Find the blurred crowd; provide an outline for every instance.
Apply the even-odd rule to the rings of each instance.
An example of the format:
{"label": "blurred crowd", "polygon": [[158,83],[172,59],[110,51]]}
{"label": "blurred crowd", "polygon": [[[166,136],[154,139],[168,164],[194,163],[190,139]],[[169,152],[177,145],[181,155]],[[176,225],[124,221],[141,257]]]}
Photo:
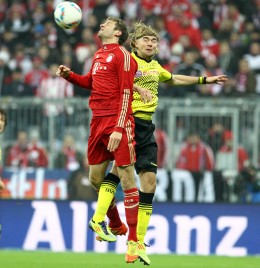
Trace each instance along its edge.
{"label": "blurred crowd", "polygon": [[[83,21],[75,30],[63,30],[56,25],[53,18],[53,10],[62,0],[56,0],[0,0],[0,96],[34,96],[42,98],[60,98],[72,96],[84,97],[89,95],[88,91],[75,87],[71,89],[61,86],[61,80],[51,71],[59,64],[67,65],[77,73],[85,73],[89,70],[94,52],[100,47],[100,43],[96,35],[100,25],[107,16],[117,16],[123,18],[131,29],[136,21],[140,20],[154,27],[159,33],[161,39],[157,59],[164,67],[173,73],[202,76],[213,75],[224,73],[229,76],[229,81],[223,86],[215,85],[183,87],[176,87],[171,90],[160,90],[160,96],[183,97],[188,95],[199,96],[237,96],[260,94],[260,0],[165,0],[161,1],[139,0],[124,1],[120,0],[103,0],[75,1],[83,10]],[[52,88],[52,90],[45,90],[45,88]]]}

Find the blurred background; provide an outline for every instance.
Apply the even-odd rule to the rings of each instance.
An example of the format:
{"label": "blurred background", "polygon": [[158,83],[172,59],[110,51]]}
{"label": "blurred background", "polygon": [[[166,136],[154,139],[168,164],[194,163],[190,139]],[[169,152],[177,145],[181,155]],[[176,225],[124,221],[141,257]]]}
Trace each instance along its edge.
{"label": "blurred background", "polygon": [[[159,105],[154,118],[158,148],[158,185],[155,197],[155,211],[163,214],[176,231],[177,219],[173,225],[172,218],[175,213],[183,211],[191,217],[203,211],[213,226],[217,225],[217,219],[223,215],[235,216],[233,220],[245,219],[248,223],[244,233],[236,240],[241,247],[217,252],[214,247],[221,240],[218,233],[209,234],[210,246],[199,253],[206,254],[214,253],[233,255],[259,254],[259,245],[252,222],[259,223],[260,181],[260,0],[164,0],[160,1],[138,0],[123,1],[119,0],[74,1],[82,8],[83,20],[75,30],[63,30],[56,25],[53,18],[54,8],[62,1],[20,0],[0,0],[0,107],[6,111],[8,122],[5,133],[0,137],[2,152],[1,175],[7,189],[0,194],[0,223],[8,225],[6,233],[11,233],[11,224],[14,215],[4,211],[3,206],[17,209],[17,200],[25,201],[28,219],[40,208],[51,209],[42,200],[56,202],[62,218],[67,213],[70,202],[81,201],[92,209],[97,197],[88,180],[87,143],[91,113],[88,107],[89,91],[67,83],[55,74],[58,66],[63,63],[77,73],[84,74],[89,71],[94,53],[101,45],[97,37],[99,26],[107,16],[118,16],[125,20],[131,30],[135,22],[141,20],[155,28],[160,35],[159,52],[155,59],[166,69],[172,73],[196,76],[228,75],[229,79],[225,85],[202,85],[183,87],[172,87],[161,84],[159,88]],[[18,240],[9,241],[3,230],[0,246],[33,249],[44,247],[55,249],[50,241],[44,244],[36,241],[34,247],[24,238],[29,227],[25,223]],[[192,235],[190,249],[179,249],[174,241],[169,242],[170,251],[183,253],[198,252]],[[168,252],[154,242],[150,252]],[[124,200],[120,186],[117,195],[118,202]],[[82,245],[81,250],[97,250],[92,244],[87,248]],[[167,233],[167,240],[172,235]]]}

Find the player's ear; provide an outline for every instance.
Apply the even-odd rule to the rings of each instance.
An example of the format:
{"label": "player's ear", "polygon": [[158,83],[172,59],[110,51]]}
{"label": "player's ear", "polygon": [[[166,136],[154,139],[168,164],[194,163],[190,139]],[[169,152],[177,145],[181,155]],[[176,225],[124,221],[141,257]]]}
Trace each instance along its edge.
{"label": "player's ear", "polygon": [[122,34],[122,32],[118,30],[115,32],[115,36],[118,37],[120,37]]}

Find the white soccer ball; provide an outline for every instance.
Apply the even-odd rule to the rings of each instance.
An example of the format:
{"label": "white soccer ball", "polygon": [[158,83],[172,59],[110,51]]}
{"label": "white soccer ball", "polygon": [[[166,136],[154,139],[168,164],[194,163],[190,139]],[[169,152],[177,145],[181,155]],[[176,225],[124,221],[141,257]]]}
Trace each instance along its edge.
{"label": "white soccer ball", "polygon": [[55,8],[54,15],[55,22],[56,22],[58,26],[64,29],[73,29],[77,27],[80,23],[82,19],[82,11],[80,7],[75,3],[70,1],[66,1],[61,3]]}

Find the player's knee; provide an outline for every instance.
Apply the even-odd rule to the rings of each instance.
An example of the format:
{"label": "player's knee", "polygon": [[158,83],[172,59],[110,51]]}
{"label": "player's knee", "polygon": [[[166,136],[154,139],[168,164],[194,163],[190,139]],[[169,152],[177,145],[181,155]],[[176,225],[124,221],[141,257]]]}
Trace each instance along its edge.
{"label": "player's knee", "polygon": [[98,174],[91,172],[89,174],[89,179],[91,183],[92,186],[97,190],[99,189],[103,180],[103,175]]}
{"label": "player's knee", "polygon": [[136,187],[135,179],[134,174],[134,170],[133,166],[128,166],[126,167],[118,167],[118,172],[121,183],[123,190],[127,190]]}

